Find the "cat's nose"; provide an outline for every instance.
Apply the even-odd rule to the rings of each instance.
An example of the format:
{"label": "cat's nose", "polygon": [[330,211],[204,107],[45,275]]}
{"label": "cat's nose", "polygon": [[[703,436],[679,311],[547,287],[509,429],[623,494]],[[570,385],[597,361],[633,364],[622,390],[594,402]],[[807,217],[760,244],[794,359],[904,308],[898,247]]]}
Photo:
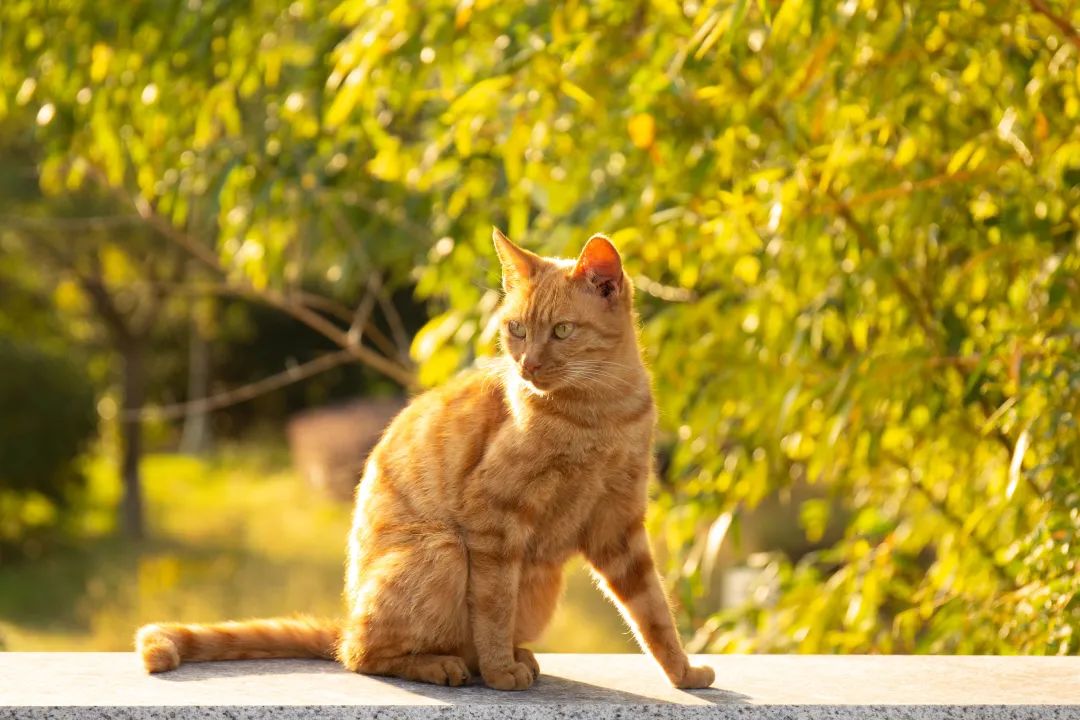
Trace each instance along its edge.
{"label": "cat's nose", "polygon": [[537,361],[528,359],[523,359],[522,364],[522,368],[525,373],[529,375],[533,375],[541,368],[541,363]]}

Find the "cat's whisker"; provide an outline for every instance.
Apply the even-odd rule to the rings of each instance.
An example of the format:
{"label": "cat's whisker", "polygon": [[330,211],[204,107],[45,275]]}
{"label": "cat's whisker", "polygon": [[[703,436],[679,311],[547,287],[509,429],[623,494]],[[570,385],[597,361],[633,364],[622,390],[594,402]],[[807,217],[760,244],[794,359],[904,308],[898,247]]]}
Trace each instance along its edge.
{"label": "cat's whisker", "polygon": [[[614,381],[617,385],[634,386],[635,383],[624,377],[615,374],[599,366],[591,365],[594,361],[581,361],[573,367],[574,369],[587,374],[587,376],[593,379],[598,379],[602,378]],[[617,363],[611,363],[614,365],[620,365]]]}
{"label": "cat's whisker", "polygon": [[576,374],[579,378],[595,382],[600,382],[614,389],[617,386],[611,381],[616,380],[620,380],[620,378],[599,372],[587,370],[581,370]]}
{"label": "cat's whisker", "polygon": [[588,381],[591,386],[598,386],[611,391],[615,392],[619,391],[619,387],[611,382],[606,378],[602,376],[592,375],[583,375],[582,378]]}
{"label": "cat's whisker", "polygon": [[582,376],[582,379],[587,380],[591,384],[600,386],[610,390],[617,390],[617,387],[603,379],[593,376]]}

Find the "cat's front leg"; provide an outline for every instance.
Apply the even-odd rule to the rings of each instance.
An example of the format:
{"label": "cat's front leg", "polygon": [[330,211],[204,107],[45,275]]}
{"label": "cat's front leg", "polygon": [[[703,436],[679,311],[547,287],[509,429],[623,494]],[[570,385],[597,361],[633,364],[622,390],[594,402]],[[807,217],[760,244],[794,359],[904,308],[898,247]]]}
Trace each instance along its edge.
{"label": "cat's front leg", "polygon": [[518,589],[521,573],[523,552],[518,545],[511,542],[505,530],[488,528],[468,532],[469,568],[468,595],[470,616],[481,675],[487,685],[499,690],[521,690],[532,686],[535,674],[530,665],[517,660],[513,643]]}
{"label": "cat's front leg", "polygon": [[715,678],[714,670],[706,666],[693,667],[680,642],[669,605],[654,564],[643,523],[638,519],[617,531],[590,538],[583,550],[594,571],[599,577],[603,589],[619,608],[624,618],[633,629],[639,642],[657,661],[673,686],[681,688],[702,688],[710,686]]}

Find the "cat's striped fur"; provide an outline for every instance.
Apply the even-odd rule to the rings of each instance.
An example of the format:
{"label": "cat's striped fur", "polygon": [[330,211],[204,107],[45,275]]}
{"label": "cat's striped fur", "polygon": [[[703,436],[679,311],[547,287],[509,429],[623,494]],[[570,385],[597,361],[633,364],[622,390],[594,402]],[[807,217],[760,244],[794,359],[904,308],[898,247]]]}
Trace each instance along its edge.
{"label": "cat's striped fur", "polygon": [[136,642],[149,672],[175,669],[182,661],[254,657],[334,657],[354,671],[460,686],[477,672],[491,688],[529,688],[539,672],[534,656],[521,645],[539,638],[560,596],[563,564],[575,553],[584,553],[606,593],[618,604],[641,643],[676,687],[707,687],[715,676],[709,667],[692,667],[680,644],[643,527],[655,415],[650,382],[640,356],[630,282],[613,245],[601,235],[589,240],[577,261],[542,258],[520,248],[495,231],[495,245],[503,265],[505,297],[501,310],[504,358],[414,399],[389,427],[369,459],[357,491],[346,581],[347,617],[339,623],[321,623],[301,618],[201,625],[158,624],[141,628]]}

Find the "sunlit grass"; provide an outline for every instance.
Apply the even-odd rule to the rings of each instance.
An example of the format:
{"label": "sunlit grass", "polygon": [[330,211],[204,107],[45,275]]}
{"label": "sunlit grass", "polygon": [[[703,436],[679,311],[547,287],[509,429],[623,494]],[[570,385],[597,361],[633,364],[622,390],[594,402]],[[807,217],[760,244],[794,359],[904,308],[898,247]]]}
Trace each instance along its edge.
{"label": "sunlit grass", "polygon": [[143,465],[150,540],[138,549],[110,535],[119,490],[114,464],[100,457],[88,464],[89,496],[83,522],[83,539],[69,550],[0,570],[0,629],[8,649],[128,650],[134,628],[144,622],[165,619],[195,621],[304,612],[332,616],[339,614],[344,541],[349,521],[349,507],[321,498],[296,479],[283,463],[273,463],[260,453],[230,453],[209,462],[187,457],[164,455],[149,456]]}
{"label": "sunlit grass", "polygon": [[[112,534],[120,491],[114,462],[100,456],[87,463],[88,499],[79,523],[82,539],[65,550],[0,569],[0,643],[8,650],[128,650],[136,626],[158,620],[201,621],[307,613],[330,617],[340,616],[345,541],[349,523],[350,506],[324,498],[294,476],[284,452],[244,448],[227,450],[210,460],[174,455],[151,455],[143,463],[149,539],[138,549]],[[567,596],[539,650],[605,652],[635,649],[619,618],[576,563],[568,579]]]}

